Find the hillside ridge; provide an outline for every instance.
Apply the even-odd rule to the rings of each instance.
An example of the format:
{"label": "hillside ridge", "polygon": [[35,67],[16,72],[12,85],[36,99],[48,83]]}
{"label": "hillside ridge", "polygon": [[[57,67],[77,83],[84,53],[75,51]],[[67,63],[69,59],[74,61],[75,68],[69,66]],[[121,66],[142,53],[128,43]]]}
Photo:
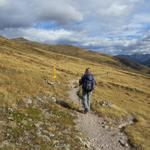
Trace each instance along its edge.
{"label": "hillside ridge", "polygon": [[139,71],[145,73],[150,73],[150,68],[148,68],[139,64],[136,63],[127,59],[127,60],[122,59],[119,57],[114,57],[110,55],[104,54],[99,52],[91,51],[74,46],[70,45],[51,45],[37,42],[31,41],[25,39],[20,37],[21,38],[12,39],[12,41],[23,43],[31,46],[40,47],[45,50],[47,50],[61,54],[68,55],[68,56],[72,56],[88,60],[89,61],[93,61],[97,63],[105,63],[109,65],[113,65],[120,68],[128,69],[132,69],[136,71]]}

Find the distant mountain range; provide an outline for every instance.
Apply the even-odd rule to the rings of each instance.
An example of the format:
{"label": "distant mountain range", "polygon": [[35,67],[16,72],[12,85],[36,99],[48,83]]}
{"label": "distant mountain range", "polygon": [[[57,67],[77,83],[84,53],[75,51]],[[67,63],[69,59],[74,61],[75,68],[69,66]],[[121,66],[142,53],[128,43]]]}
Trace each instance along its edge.
{"label": "distant mountain range", "polygon": [[116,57],[120,59],[127,59],[133,62],[144,65],[150,67],[150,54],[134,54],[132,55],[117,55]]}

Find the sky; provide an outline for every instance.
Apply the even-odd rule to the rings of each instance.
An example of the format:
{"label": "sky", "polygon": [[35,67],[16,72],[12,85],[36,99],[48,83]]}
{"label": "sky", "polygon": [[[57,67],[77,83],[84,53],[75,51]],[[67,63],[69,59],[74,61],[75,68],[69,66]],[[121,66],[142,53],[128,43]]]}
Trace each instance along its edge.
{"label": "sky", "polygon": [[10,38],[24,37],[26,39],[45,43],[50,44],[68,44],[77,46],[91,50],[97,51],[113,55],[122,54],[145,53],[150,53],[150,0],[0,0],[0,35]]}

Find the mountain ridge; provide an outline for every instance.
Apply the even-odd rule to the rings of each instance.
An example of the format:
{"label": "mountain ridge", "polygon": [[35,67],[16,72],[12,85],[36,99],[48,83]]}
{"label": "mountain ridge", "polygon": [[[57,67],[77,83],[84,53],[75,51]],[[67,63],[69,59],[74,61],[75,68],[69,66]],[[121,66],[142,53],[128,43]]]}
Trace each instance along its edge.
{"label": "mountain ridge", "polygon": [[131,55],[118,55],[115,57],[120,58],[125,58],[133,62],[144,65],[150,67],[150,54],[133,54]]}

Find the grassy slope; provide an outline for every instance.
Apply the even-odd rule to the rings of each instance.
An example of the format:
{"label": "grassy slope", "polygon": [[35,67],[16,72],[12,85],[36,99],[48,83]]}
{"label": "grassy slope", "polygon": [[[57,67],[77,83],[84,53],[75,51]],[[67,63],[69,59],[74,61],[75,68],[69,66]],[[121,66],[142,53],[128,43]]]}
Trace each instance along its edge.
{"label": "grassy slope", "polygon": [[[97,87],[94,93],[93,101],[92,106],[95,111],[101,115],[112,118],[119,120],[120,118],[124,118],[130,114],[134,114],[139,121],[135,124],[124,129],[129,136],[132,142],[142,147],[143,149],[148,150],[150,146],[149,143],[150,134],[149,127],[150,114],[149,107],[150,103],[149,102],[150,94],[149,90],[150,84],[150,79],[147,75],[139,73],[130,69],[124,70],[120,69],[120,63],[116,60],[108,56],[90,52],[83,51],[80,49],[70,46],[51,46],[35,43],[18,42],[12,41],[2,38],[0,38],[0,96],[1,104],[6,103],[6,102],[10,104],[15,103],[16,101],[28,96],[35,96],[41,93],[47,95],[52,94],[63,99],[67,99],[68,81],[74,78],[79,78],[83,72],[86,67],[91,67],[97,81]],[[57,63],[57,81],[61,84],[55,88],[49,88],[44,79],[51,81],[52,77],[52,65]],[[103,100],[108,100],[112,102],[114,107],[110,109],[110,108],[101,107],[100,102]],[[108,71],[108,75],[102,75],[100,74],[107,73]]]}
{"label": "grassy slope", "polygon": [[105,64],[108,66],[120,68],[126,70],[133,71],[134,68],[134,72],[136,72],[140,71],[140,73],[149,73],[150,71],[150,69],[147,67],[140,65],[138,65],[132,62],[127,61],[127,60],[125,61],[121,59],[103,54],[91,51],[87,51],[87,50],[76,47],[69,45],[55,45],[51,46],[49,45],[43,44],[36,42],[31,42],[25,39],[21,38],[16,38],[18,39],[14,39],[11,41],[15,41],[20,43],[23,44],[39,49],[43,49],[49,51],[70,56],[72,56],[80,58],[94,62],[98,63]]}

